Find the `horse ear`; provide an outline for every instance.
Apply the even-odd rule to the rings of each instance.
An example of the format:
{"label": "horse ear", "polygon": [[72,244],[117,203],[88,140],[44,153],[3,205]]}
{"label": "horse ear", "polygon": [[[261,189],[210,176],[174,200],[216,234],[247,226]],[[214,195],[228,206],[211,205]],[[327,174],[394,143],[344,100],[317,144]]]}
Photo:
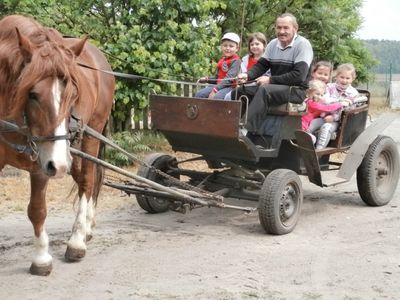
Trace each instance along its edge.
{"label": "horse ear", "polygon": [[83,39],[80,40],[70,47],[70,48],[77,57],[80,55],[85,45],[85,44],[89,37],[89,35],[85,35]]}
{"label": "horse ear", "polygon": [[24,58],[25,62],[28,63],[31,61],[32,55],[32,45],[30,41],[23,35],[22,35],[18,29],[19,28],[15,28],[17,33],[18,41],[21,53]]}

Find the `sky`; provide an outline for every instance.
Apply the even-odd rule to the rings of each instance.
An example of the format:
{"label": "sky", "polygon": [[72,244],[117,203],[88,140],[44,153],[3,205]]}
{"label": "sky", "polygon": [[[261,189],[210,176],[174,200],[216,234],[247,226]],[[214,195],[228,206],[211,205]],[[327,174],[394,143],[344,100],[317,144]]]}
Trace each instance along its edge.
{"label": "sky", "polygon": [[364,20],[359,31],[357,33],[359,38],[364,39],[378,39],[395,40],[400,41],[400,0],[364,0],[361,10],[361,14]]}

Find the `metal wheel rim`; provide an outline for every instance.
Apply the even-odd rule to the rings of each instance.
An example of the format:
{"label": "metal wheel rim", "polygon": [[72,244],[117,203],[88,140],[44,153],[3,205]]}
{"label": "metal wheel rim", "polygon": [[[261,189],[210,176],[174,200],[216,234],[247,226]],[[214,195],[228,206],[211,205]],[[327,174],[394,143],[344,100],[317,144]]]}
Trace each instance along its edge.
{"label": "metal wheel rim", "polygon": [[374,168],[376,184],[377,189],[379,192],[379,194],[384,194],[388,193],[391,189],[394,174],[393,173],[394,167],[394,163],[392,157],[388,151],[383,151],[378,157],[376,164]]}
{"label": "metal wheel rim", "polygon": [[297,214],[298,209],[299,205],[299,191],[297,187],[293,184],[288,184],[285,188],[280,199],[279,206],[279,216],[282,223],[286,226],[290,226],[294,219]]}

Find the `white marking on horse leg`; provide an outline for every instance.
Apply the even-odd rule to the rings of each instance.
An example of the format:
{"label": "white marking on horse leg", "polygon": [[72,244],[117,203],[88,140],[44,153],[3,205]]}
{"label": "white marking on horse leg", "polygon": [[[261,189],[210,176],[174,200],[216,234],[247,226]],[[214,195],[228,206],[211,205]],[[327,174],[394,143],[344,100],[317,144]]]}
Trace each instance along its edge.
{"label": "white marking on horse leg", "polygon": [[86,223],[87,203],[87,199],[85,195],[84,195],[80,198],[79,203],[79,207],[78,211],[72,230],[72,234],[68,242],[68,247],[72,248],[73,249],[79,249],[86,250],[86,246],[85,242],[86,236]]}
{"label": "white marking on horse leg", "polygon": [[49,241],[48,236],[45,230],[43,230],[39,236],[39,237],[34,236],[34,245],[35,249],[32,263],[37,266],[47,266],[51,265],[52,261],[52,256],[48,253],[48,249]]}
{"label": "white marking on horse leg", "polygon": [[87,210],[86,223],[86,235],[89,240],[92,236],[92,229],[95,225],[95,209],[93,201],[93,198],[91,197],[88,202]]}

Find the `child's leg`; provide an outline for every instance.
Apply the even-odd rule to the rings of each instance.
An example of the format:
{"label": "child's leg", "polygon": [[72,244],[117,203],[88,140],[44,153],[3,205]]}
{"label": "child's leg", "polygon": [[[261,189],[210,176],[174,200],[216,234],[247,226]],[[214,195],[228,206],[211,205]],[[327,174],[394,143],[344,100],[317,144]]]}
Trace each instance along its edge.
{"label": "child's leg", "polygon": [[319,129],[324,123],[324,120],[321,118],[316,118],[312,120],[310,124],[308,129],[307,130],[308,133],[313,133]]}
{"label": "child's leg", "polygon": [[224,100],[230,101],[231,99],[232,90],[230,91],[225,95]]}
{"label": "child's leg", "polygon": [[210,87],[206,87],[200,90],[196,93],[195,97],[200,98],[208,98],[209,95],[213,88],[211,85]]}
{"label": "child's leg", "polygon": [[[224,98],[227,96],[226,95],[232,91],[232,88],[230,87],[225,88],[221,89],[215,94],[214,99],[223,100],[228,100]],[[229,99],[230,101],[230,98]]]}
{"label": "child's leg", "polygon": [[330,140],[332,133],[336,131],[338,127],[338,122],[328,122],[330,123],[325,123],[321,126],[318,137],[317,142],[316,149],[321,149],[325,148],[328,144]]}

